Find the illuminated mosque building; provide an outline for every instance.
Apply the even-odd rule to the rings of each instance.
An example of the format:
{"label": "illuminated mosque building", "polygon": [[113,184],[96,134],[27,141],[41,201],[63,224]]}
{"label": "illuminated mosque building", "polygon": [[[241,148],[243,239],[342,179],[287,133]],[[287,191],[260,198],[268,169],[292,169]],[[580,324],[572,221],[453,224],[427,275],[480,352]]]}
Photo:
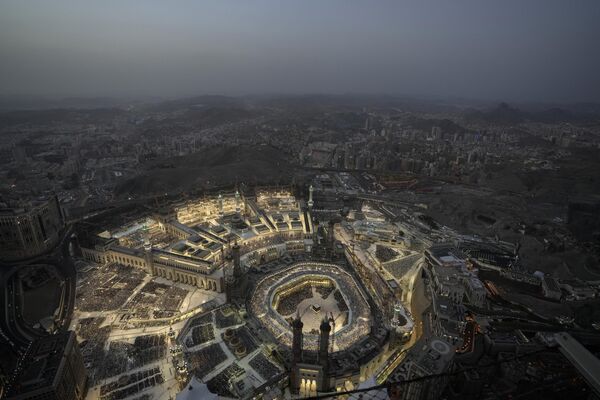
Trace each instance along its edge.
{"label": "illuminated mosque building", "polygon": [[244,196],[236,189],[234,193],[205,198],[174,206],[172,211],[164,213],[154,212],[148,219],[155,229],[174,239],[173,243],[151,243],[147,241],[134,245],[112,234],[92,236],[81,242],[82,257],[97,263],[116,263],[142,268],[152,275],[192,285],[205,290],[225,293],[227,284],[235,287],[238,299],[243,296],[245,285],[241,284],[245,268],[278,258],[285,254],[303,253],[310,250],[312,245],[312,222],[309,210],[288,191],[258,191],[255,197]]}
{"label": "illuminated mosque building", "polygon": [[320,333],[319,338],[318,350],[316,354],[303,351],[303,324],[298,314],[291,324],[293,332],[292,353],[292,360],[290,370],[290,388],[292,393],[303,395],[308,395],[319,392],[327,392],[331,390],[332,379],[329,373],[329,366],[330,362],[329,358],[330,344],[331,321],[325,317],[322,321],[319,328]]}

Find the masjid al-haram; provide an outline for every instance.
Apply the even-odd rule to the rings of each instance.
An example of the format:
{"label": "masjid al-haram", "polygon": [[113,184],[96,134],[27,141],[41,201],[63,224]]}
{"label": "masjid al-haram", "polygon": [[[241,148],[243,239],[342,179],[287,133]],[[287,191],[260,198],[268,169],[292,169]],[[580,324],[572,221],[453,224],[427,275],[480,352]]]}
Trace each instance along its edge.
{"label": "masjid al-haram", "polygon": [[[511,276],[521,280],[518,287],[536,293],[527,277],[515,273],[493,278],[505,257],[489,243],[477,242],[475,247],[447,227],[428,228],[417,216],[384,203],[354,198],[347,209],[316,207],[313,186],[252,188],[243,185],[197,197],[157,201],[152,206],[109,208],[78,222],[55,250],[63,257],[72,252],[77,275],[60,289],[55,314],[36,325],[16,325],[24,333],[65,332],[41,337],[25,354],[32,360],[22,376],[32,376],[59,362],[61,353],[43,350],[61,346],[69,351],[70,362],[83,365],[88,399],[115,400],[181,400],[200,398],[276,399],[332,396],[349,399],[369,387],[377,394],[381,384],[399,384],[424,375],[442,378],[456,360],[471,364],[486,346],[476,314],[484,311],[489,295],[495,304],[489,312],[496,313]],[[27,298],[41,295],[48,280],[65,272],[57,268],[62,262],[49,258],[21,269],[8,281],[8,306],[15,305],[6,316],[15,321],[20,311],[31,318],[35,311]],[[401,398],[406,398],[440,388],[427,385],[410,385]],[[540,318],[538,314],[510,311],[510,318]],[[458,237],[470,246],[460,250],[451,239]],[[22,307],[16,300],[20,290],[28,292]],[[40,364],[38,353],[46,351],[45,364]],[[9,386],[11,393],[25,389]],[[15,276],[23,283],[13,284]]]}
{"label": "masjid al-haram", "polygon": [[[355,247],[350,238],[351,226],[340,223],[339,211],[315,210],[312,186],[297,194],[288,188],[234,188],[197,198],[158,203],[154,207],[107,210],[78,223],[71,238],[78,253],[76,264],[78,270],[75,295],[64,292],[64,305],[73,307],[72,319],[54,319],[54,324],[67,324],[76,336],[87,376],[88,396],[104,400],[173,398],[189,385],[200,387],[225,398],[250,398],[257,395],[280,397],[305,397],[319,393],[351,390],[368,381],[385,380],[397,365],[403,351],[415,342],[410,290],[421,270],[419,253],[405,249],[402,254],[404,273],[384,269],[400,263],[380,263],[363,247]],[[364,208],[368,216],[375,211]]]}
{"label": "masjid al-haram", "polygon": [[[374,377],[385,377],[403,347],[411,345],[413,322],[409,309],[403,306],[398,283],[387,282],[378,275],[375,266],[363,261],[352,251],[336,216],[314,209],[312,187],[298,197],[287,188],[239,189],[166,204],[150,210],[110,213],[88,220],[78,228],[77,237],[84,264],[78,280],[74,315],[71,325],[82,343],[81,352],[89,374],[90,393],[107,400],[128,398],[149,381],[153,392],[166,391],[175,395],[190,382],[198,382],[220,396],[245,398],[253,393],[306,396],[320,392],[349,390]],[[412,257],[407,276],[418,273],[418,258]]]}

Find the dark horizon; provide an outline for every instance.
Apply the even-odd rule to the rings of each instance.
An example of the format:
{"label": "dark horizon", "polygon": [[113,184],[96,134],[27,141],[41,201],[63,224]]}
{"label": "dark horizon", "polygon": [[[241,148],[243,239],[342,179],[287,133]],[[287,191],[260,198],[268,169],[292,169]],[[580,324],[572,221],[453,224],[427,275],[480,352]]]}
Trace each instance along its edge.
{"label": "dark horizon", "polygon": [[471,109],[490,110],[504,105],[519,110],[546,110],[550,111],[560,109],[590,112],[594,114],[600,113],[600,101],[583,101],[519,100],[503,98],[475,98],[455,96],[442,96],[407,94],[379,93],[327,93],[311,92],[309,93],[254,93],[231,95],[216,93],[203,93],[181,96],[80,96],[48,96],[0,94],[0,112],[22,111],[41,109],[76,109],[81,108],[98,109],[124,106],[132,104],[143,105],[193,101],[205,99],[223,99],[239,101],[266,101],[295,100],[318,101],[325,100],[341,105],[347,102],[363,102],[365,107],[375,107],[382,102],[402,104],[442,105],[459,109]]}

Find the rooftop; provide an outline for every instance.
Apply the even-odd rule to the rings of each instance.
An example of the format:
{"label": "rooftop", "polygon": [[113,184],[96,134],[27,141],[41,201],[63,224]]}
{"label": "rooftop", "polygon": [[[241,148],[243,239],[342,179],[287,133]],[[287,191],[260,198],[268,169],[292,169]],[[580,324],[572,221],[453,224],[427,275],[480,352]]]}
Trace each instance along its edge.
{"label": "rooftop", "polygon": [[33,342],[31,346],[21,361],[22,369],[18,372],[15,380],[18,384],[13,385],[6,394],[7,397],[14,396],[52,385],[65,357],[65,349],[69,347],[69,342],[75,340],[75,336],[73,332],[66,332],[45,337]]}

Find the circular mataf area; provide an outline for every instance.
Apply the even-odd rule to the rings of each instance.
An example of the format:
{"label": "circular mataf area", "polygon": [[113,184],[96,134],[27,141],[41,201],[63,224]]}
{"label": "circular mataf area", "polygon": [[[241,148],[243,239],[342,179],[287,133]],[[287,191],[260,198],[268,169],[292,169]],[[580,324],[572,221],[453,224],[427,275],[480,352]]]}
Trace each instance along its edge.
{"label": "circular mataf area", "polygon": [[290,280],[275,289],[270,298],[272,308],[289,323],[295,316],[300,315],[304,325],[303,329],[304,333],[318,334],[321,322],[324,318],[331,319],[335,324],[336,330],[347,325],[352,316],[341,291],[334,280],[325,275],[308,273]]}
{"label": "circular mataf area", "polygon": [[251,310],[261,324],[270,331],[279,342],[287,346],[291,346],[292,336],[290,322],[296,315],[300,315],[303,323],[304,348],[308,350],[316,350],[318,345],[318,326],[324,318],[334,320],[331,333],[334,351],[344,350],[360,339],[369,334],[371,322],[370,310],[364,294],[352,276],[337,265],[313,262],[303,262],[269,275],[257,283],[250,304]]}

